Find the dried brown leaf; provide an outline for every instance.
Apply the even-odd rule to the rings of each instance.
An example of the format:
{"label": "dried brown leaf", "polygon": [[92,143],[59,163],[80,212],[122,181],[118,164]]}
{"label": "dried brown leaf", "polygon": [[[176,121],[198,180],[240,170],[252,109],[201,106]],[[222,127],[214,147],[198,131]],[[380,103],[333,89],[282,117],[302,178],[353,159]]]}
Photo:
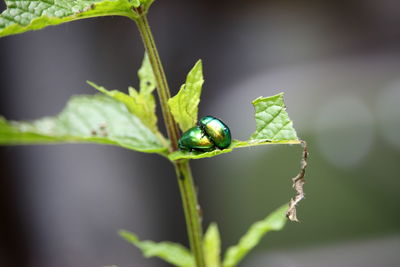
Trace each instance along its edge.
{"label": "dried brown leaf", "polygon": [[298,220],[296,212],[296,207],[297,205],[304,197],[305,196],[303,187],[305,182],[305,170],[307,166],[307,161],[309,153],[308,154],[307,144],[305,141],[301,141],[301,144],[303,148],[302,157],[300,164],[301,165],[299,173],[292,179],[293,183],[293,185],[292,185],[296,192],[295,196],[291,199],[289,203],[289,207],[286,213],[287,218],[291,221],[299,222],[298,221]]}

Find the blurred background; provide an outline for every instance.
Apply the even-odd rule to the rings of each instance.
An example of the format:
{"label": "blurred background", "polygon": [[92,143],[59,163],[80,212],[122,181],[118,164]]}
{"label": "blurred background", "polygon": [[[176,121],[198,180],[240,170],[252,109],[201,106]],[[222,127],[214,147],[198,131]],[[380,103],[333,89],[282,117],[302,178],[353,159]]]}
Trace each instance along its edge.
{"label": "blurred background", "polygon": [[[268,234],[257,249],[244,260],[241,266],[398,266],[400,258],[400,180],[400,4],[398,0],[301,1],[251,1],[172,0],[156,2],[151,9],[149,18],[173,94],[177,92],[188,71],[199,58],[203,59],[205,80],[199,116],[211,114],[221,118],[230,126],[234,138],[246,140],[255,128],[251,101],[259,96],[268,96],[284,91],[290,117],[300,137],[309,142],[310,158],[306,178],[306,198],[299,206],[298,213],[301,223],[289,223],[283,231]],[[167,161],[159,156],[139,153],[109,146],[75,144],[71,145],[0,147],[0,266],[14,267],[125,266],[168,266],[158,259],[144,259],[138,250],[118,237],[117,230],[122,228],[138,233],[140,238],[158,241],[169,240],[187,244],[185,225],[173,169]],[[127,87],[138,83],[136,72],[142,60],[143,48],[134,23],[123,17],[106,17],[74,22],[43,30],[0,39],[0,114],[12,120],[28,120],[58,113],[72,95],[96,93],[84,81],[91,80],[108,88],[127,91]],[[269,146],[239,150],[213,158],[193,161],[192,165],[204,214],[204,227],[211,222],[218,222],[224,248],[235,243],[253,221],[261,219],[292,196],[291,179],[299,171],[300,146]]]}

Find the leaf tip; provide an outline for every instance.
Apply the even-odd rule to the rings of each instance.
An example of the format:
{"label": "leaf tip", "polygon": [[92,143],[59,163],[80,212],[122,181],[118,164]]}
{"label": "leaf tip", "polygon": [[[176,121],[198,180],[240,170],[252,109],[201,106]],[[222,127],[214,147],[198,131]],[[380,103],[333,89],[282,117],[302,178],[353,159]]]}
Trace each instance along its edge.
{"label": "leaf tip", "polygon": [[139,241],[138,237],[133,233],[126,230],[121,229],[119,230],[118,231],[118,235],[127,241],[134,244]]}
{"label": "leaf tip", "polygon": [[129,232],[123,229],[119,229],[118,231],[118,235],[122,236],[122,237],[126,235],[128,232],[129,234]]}
{"label": "leaf tip", "polygon": [[205,236],[214,234],[219,233],[219,229],[217,223],[213,222],[211,223],[210,223],[206,232]]}
{"label": "leaf tip", "polygon": [[107,89],[102,86],[98,85],[95,83],[90,81],[86,81],[87,83],[88,84],[98,91],[106,95],[111,96],[110,94],[111,92],[107,90]]}
{"label": "leaf tip", "polygon": [[205,79],[203,77],[202,71],[203,73],[203,64],[201,59],[199,59],[195,64],[189,73],[188,76],[192,73],[199,73],[201,75],[201,79]]}
{"label": "leaf tip", "polygon": [[86,83],[91,86],[97,90],[99,90],[100,86],[95,83],[91,81],[87,80]]}
{"label": "leaf tip", "polygon": [[216,228],[218,229],[218,227],[217,223],[213,222],[211,223],[210,223],[209,227],[213,229]]}

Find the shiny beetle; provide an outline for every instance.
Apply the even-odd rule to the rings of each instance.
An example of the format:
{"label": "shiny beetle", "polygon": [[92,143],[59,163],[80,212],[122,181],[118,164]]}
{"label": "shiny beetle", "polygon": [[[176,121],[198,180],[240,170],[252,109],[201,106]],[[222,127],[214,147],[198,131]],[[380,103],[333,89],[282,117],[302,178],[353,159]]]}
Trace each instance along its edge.
{"label": "shiny beetle", "polygon": [[231,143],[231,133],[229,128],[220,120],[214,117],[210,116],[204,116],[206,117],[202,117],[199,121],[199,126],[211,140],[215,145],[217,147],[220,149],[224,149],[228,147]]}
{"label": "shiny beetle", "polygon": [[204,152],[211,151],[215,149],[215,145],[205,133],[199,126],[195,126],[184,132],[178,142],[178,145],[181,150],[186,150],[190,151],[195,150]]}
{"label": "shiny beetle", "polygon": [[195,150],[205,152],[214,150],[216,147],[220,149],[224,149],[228,147],[231,143],[231,136],[230,129],[220,120],[214,117],[210,116],[204,116],[199,121],[198,126],[193,127],[188,130],[182,134],[182,137],[178,140],[178,145],[181,150],[186,150],[190,151]]}

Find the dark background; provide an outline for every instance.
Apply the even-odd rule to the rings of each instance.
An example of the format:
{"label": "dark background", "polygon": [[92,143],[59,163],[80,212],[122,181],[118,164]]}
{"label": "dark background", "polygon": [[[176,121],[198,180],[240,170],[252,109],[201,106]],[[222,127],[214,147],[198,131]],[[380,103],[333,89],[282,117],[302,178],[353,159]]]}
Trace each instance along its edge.
{"label": "dark background", "polygon": [[[399,186],[400,158],[400,7],[398,0],[302,1],[172,1],[156,1],[150,12],[149,18],[173,95],[177,92],[187,73],[199,57],[203,60],[205,80],[199,116],[211,114],[221,118],[229,125],[235,138],[245,140],[255,129],[251,101],[261,95],[268,96],[284,91],[289,113],[300,137],[308,141],[311,155],[307,174],[306,195],[298,210],[301,223],[290,223],[282,232],[269,234],[241,266],[398,266],[400,246]],[[166,266],[158,259],[144,259],[139,252],[116,235],[117,230],[122,228],[136,232],[143,239],[176,241],[187,244],[183,215],[173,169],[167,161],[159,156],[139,153],[109,146],[73,144],[69,145],[0,147],[0,266],[52,267],[57,266]],[[9,119],[28,120],[58,113],[72,95],[95,93],[84,81],[91,80],[108,88],[126,91],[129,85],[137,85],[136,73],[143,55],[143,47],[134,23],[123,17],[108,17],[79,21],[0,39],[0,114]],[[204,214],[204,227],[214,220],[219,224],[224,248],[235,243],[251,223],[262,218],[292,196],[291,179],[298,171],[301,149],[295,145],[244,149],[214,158],[193,161],[193,169]]]}

